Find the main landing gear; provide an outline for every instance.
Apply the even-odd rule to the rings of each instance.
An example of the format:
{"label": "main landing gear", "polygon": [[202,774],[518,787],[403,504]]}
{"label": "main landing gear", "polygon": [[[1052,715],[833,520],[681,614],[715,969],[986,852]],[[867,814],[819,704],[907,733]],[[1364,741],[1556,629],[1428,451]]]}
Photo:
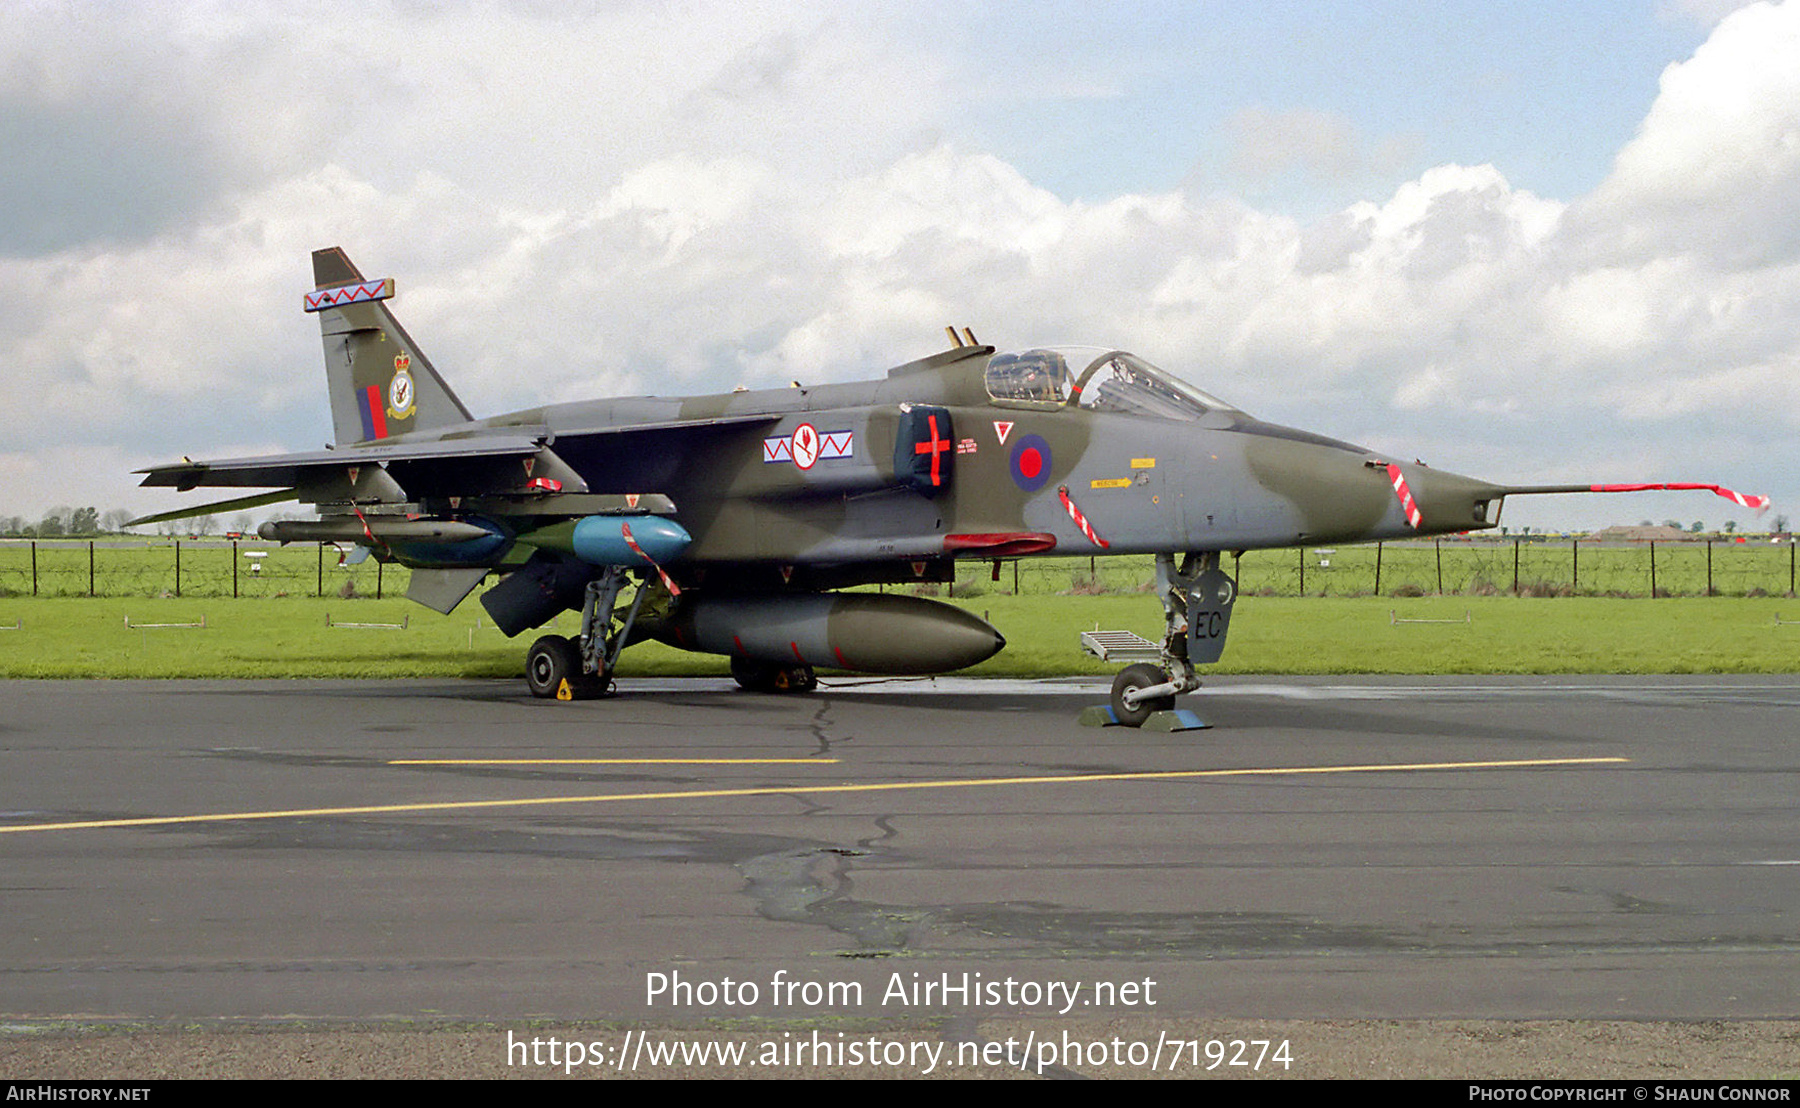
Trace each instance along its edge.
{"label": "main landing gear", "polygon": [[731,662],[731,675],[738,685],[746,691],[766,693],[807,693],[816,689],[818,682],[814,667],[805,664],[788,667],[753,661],[742,657],[732,657]]}
{"label": "main landing gear", "polygon": [[600,697],[612,693],[614,668],[650,592],[663,592],[647,579],[639,581],[629,607],[615,608],[619,596],[630,581],[629,570],[620,566],[607,566],[600,577],[586,584],[579,637],[548,635],[535,640],[526,655],[526,683],[533,697],[567,700]]}
{"label": "main landing gear", "polygon": [[1197,729],[1209,726],[1191,711],[1175,708],[1175,696],[1201,686],[1194,665],[1216,662],[1222,654],[1237,583],[1221,569],[1218,551],[1183,554],[1179,568],[1172,553],[1156,556],[1156,586],[1165,613],[1165,633],[1160,646],[1128,632],[1095,632],[1082,634],[1084,647],[1104,660],[1133,661],[1114,679],[1108,704],[1083,710],[1080,722],[1094,726],[1120,725],[1170,731]]}

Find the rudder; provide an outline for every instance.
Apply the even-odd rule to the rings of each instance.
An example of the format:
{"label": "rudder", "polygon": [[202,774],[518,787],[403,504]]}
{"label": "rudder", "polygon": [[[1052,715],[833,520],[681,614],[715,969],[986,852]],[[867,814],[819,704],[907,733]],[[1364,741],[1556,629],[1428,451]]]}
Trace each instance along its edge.
{"label": "rudder", "polygon": [[306,296],[306,310],[319,314],[335,439],[339,444],[383,439],[411,431],[436,429],[468,422],[474,419],[384,304],[395,293],[392,279],[366,280],[340,247],[313,251],[315,291]]}

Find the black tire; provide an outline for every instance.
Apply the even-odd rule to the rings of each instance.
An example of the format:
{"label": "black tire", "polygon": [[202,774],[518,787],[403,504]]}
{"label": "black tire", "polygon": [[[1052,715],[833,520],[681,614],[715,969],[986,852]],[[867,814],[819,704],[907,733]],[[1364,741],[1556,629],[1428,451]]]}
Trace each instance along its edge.
{"label": "black tire", "polygon": [[536,640],[526,654],[526,679],[532,696],[543,699],[554,698],[562,682],[568,680],[572,690],[584,682],[579,650],[573,640],[563,636],[549,635]]}
{"label": "black tire", "polygon": [[1167,674],[1159,667],[1147,664],[1135,664],[1127,667],[1118,674],[1112,685],[1110,704],[1116,719],[1123,725],[1139,727],[1155,712],[1173,709],[1175,700],[1174,695],[1158,696],[1139,702],[1136,708],[1127,708],[1124,698],[1127,692],[1151,687],[1168,682]]}
{"label": "black tire", "polygon": [[818,682],[814,668],[810,664],[779,670],[775,682],[776,691],[791,694],[803,694],[812,692],[817,688]]}
{"label": "black tire", "polygon": [[731,676],[741,688],[747,691],[768,693],[776,691],[776,682],[780,671],[773,665],[753,661],[740,657],[732,657],[730,661]]}
{"label": "black tire", "polygon": [[815,670],[810,666],[786,667],[735,657],[731,659],[731,674],[740,687],[748,691],[776,694],[798,694],[812,692],[818,685]]}

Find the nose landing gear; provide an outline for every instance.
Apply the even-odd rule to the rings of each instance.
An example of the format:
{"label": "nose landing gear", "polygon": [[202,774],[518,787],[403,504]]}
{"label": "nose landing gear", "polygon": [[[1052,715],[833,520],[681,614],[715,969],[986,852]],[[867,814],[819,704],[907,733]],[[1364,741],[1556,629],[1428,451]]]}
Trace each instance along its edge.
{"label": "nose landing gear", "polygon": [[1084,709],[1079,721],[1090,726],[1122,725],[1168,731],[1198,729],[1210,726],[1189,710],[1174,708],[1175,697],[1201,685],[1193,665],[1216,662],[1222,654],[1237,583],[1221,569],[1219,551],[1185,553],[1178,568],[1172,554],[1158,554],[1156,560],[1156,582],[1165,617],[1165,634],[1160,646],[1129,632],[1095,632],[1082,634],[1084,648],[1105,660],[1134,661],[1115,678],[1108,704]]}

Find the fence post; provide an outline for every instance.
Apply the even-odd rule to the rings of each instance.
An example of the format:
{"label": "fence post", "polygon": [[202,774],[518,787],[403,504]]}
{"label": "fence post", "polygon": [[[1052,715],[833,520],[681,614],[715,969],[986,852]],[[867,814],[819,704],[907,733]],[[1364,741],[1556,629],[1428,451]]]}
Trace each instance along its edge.
{"label": "fence post", "polygon": [[1656,592],[1655,541],[1651,540],[1649,544],[1649,565],[1650,587],[1650,597],[1655,598]]}
{"label": "fence post", "polygon": [[1571,590],[1572,593],[1578,592],[1578,539],[1572,539],[1571,544],[1572,571]]}
{"label": "fence post", "polygon": [[316,593],[317,597],[322,598],[323,592],[324,544],[320,543],[318,547],[317,578],[317,586]]}
{"label": "fence post", "polygon": [[95,543],[93,539],[88,542],[89,550],[90,588],[89,593],[91,598],[96,595],[95,552]]}
{"label": "fence post", "polygon": [[1380,596],[1381,563],[1382,564],[1383,543],[1378,542],[1377,547],[1377,556],[1375,564],[1375,575],[1373,592],[1375,596]]}
{"label": "fence post", "polygon": [[[376,599],[382,599],[382,587],[384,563],[377,559],[377,586]],[[998,568],[998,563],[996,560],[995,566],[996,572]]]}
{"label": "fence post", "polygon": [[1020,590],[1020,580],[1019,559],[1015,559],[1013,565],[1013,595],[1018,597]]}
{"label": "fence post", "polygon": [[1518,596],[1520,587],[1519,582],[1520,558],[1520,540],[1515,539],[1514,544],[1514,551],[1513,580],[1512,589],[1513,595]]}
{"label": "fence post", "polygon": [[1304,579],[1305,573],[1305,548],[1303,546],[1299,548],[1299,594],[1302,598],[1306,595]]}
{"label": "fence post", "polygon": [[233,539],[231,547],[232,581],[233,591],[232,595],[235,600],[239,597],[238,558],[238,540]]}
{"label": "fence post", "polygon": [[179,538],[174,541],[174,596],[179,599],[181,595],[181,579],[180,556],[181,548]]}
{"label": "fence post", "polygon": [[1714,595],[1713,580],[1713,541],[1709,538],[1706,543],[1707,551],[1707,579],[1706,594],[1709,598]]}
{"label": "fence post", "polygon": [[30,545],[31,553],[32,594],[35,598],[38,594],[37,542],[33,540]]}
{"label": "fence post", "polygon": [[1434,537],[1434,549],[1436,560],[1437,594],[1442,596],[1443,590],[1441,550],[1441,540]]}

